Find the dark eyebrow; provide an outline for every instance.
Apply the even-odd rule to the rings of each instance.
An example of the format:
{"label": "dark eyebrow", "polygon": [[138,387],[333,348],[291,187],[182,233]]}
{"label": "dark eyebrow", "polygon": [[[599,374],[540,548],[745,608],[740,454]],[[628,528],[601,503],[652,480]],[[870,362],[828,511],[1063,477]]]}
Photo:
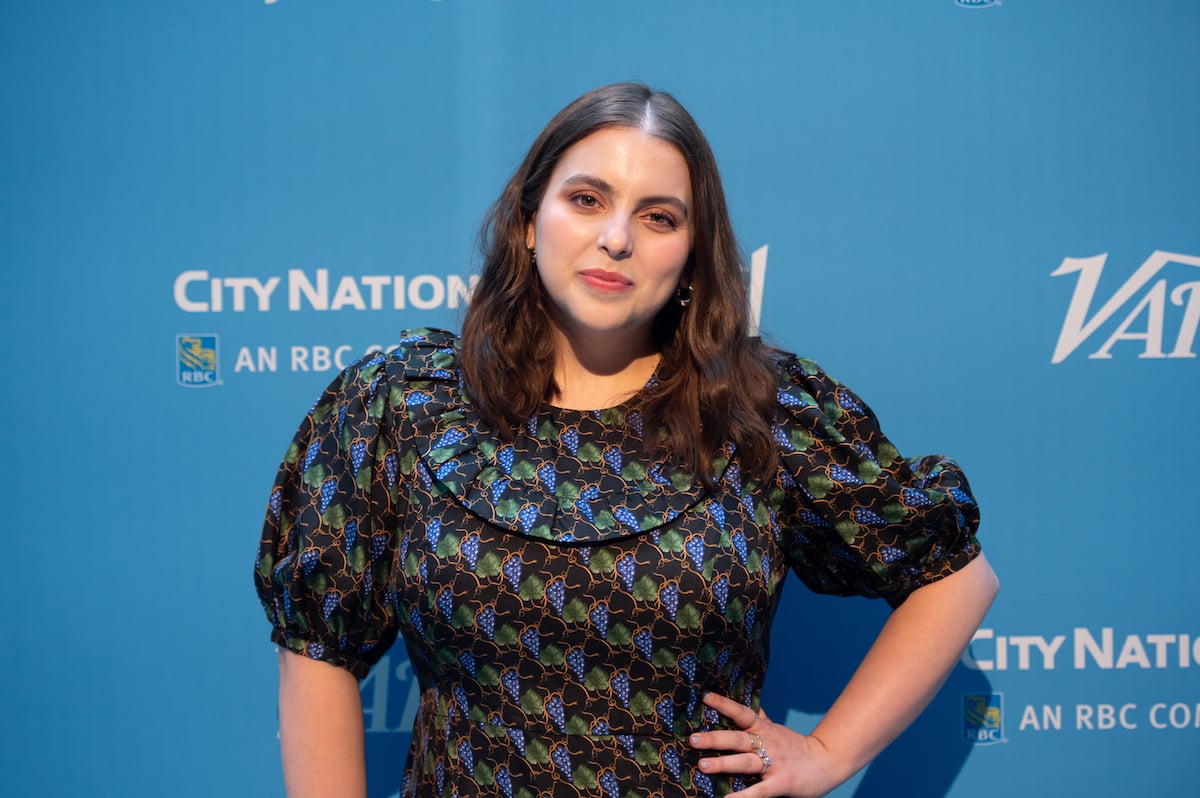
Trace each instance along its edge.
{"label": "dark eyebrow", "polygon": [[[612,194],[614,190],[611,184],[601,178],[582,173],[565,178],[562,185],[584,185],[595,189],[603,193]],[[688,206],[684,201],[676,197],[668,195],[641,198],[639,205],[663,204],[672,206],[680,213],[685,220],[688,218]]]}

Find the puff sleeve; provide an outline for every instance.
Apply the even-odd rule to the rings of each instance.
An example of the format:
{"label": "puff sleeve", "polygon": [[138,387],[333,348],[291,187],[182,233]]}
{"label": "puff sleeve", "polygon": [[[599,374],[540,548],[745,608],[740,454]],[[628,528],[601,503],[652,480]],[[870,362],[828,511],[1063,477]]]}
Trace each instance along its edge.
{"label": "puff sleeve", "polygon": [[819,593],[881,597],[896,607],[914,590],[955,572],[980,552],[976,536],[980,512],[962,469],[952,460],[935,455],[905,460],[883,434],[873,413],[861,399],[810,361],[787,357],[779,360],[779,411],[775,435],[781,451],[785,498],[779,520],[790,566],[810,588]]}
{"label": "puff sleeve", "polygon": [[272,640],[292,651],[349,669],[360,680],[395,640],[397,630],[392,565],[398,527],[403,522],[405,493],[400,487],[396,426],[404,416],[403,380],[389,377],[390,358],[376,353],[348,367],[321,396],[301,424],[284,457],[271,492],[254,574],[258,595],[273,626]]}

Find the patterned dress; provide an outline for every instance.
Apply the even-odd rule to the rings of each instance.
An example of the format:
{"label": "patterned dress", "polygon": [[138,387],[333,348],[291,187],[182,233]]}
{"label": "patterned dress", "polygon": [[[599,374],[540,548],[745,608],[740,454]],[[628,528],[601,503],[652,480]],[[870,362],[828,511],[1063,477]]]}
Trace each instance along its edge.
{"label": "patterned dress", "polygon": [[644,456],[642,418],[628,405],[594,412],[541,407],[511,443],[491,436],[462,389],[453,334],[426,329],[406,335],[396,353],[366,357],[339,376],[307,415],[287,453],[272,492],[254,578],[278,645],[346,668],[361,678],[400,634],[422,690],[401,796],[551,796],[716,796],[746,786],[746,778],[703,775],[687,734],[729,725],[699,700],[706,690],[724,694],[757,708],[768,659],[770,631],[788,570],[818,592],[882,597],[896,606],[915,588],[954,572],[977,554],[978,510],[959,467],[944,458],[902,459],[861,400],[810,362],[786,356],[778,361],[777,473],[761,484],[744,477],[732,449],[714,465],[719,478],[715,493],[659,457]]}

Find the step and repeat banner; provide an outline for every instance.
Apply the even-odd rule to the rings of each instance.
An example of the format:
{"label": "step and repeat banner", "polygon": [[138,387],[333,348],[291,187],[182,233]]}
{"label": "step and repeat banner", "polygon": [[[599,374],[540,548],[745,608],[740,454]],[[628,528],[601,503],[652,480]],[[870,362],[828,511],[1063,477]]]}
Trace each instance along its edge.
{"label": "step and repeat banner", "polygon": [[[4,276],[4,561],[2,794],[13,796],[283,795],[276,738],[276,657],[250,578],[273,472],[299,420],[339,368],[415,326],[457,327],[478,275],[478,222],[534,136],[560,106],[594,86],[632,78],[675,93],[700,121],[716,151],[748,263],[763,333],[780,346],[813,358],[866,397],[903,453],[947,452],[965,465],[983,509],[982,544],[1003,582],[999,599],[937,700],[913,728],[835,796],[1191,796],[1200,793],[1200,557],[1198,516],[1200,355],[1200,10],[1195,3],[1000,0],[553,3],[548,0],[187,0],[123,2],[0,1],[0,255]],[[887,614],[881,603],[813,596],[792,580],[778,624],[764,705],[772,717],[807,732],[828,706]],[[409,663],[398,646],[362,682],[372,798],[395,796],[418,694]]]}

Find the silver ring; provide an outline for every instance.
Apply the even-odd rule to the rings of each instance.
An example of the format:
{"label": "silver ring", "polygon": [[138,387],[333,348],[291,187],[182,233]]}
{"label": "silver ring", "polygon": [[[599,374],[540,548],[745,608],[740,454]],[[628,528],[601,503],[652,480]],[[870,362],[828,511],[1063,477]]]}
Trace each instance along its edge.
{"label": "silver ring", "polygon": [[770,766],[772,765],[772,761],[766,753],[765,749],[759,748],[758,753],[762,760],[762,768],[759,775],[761,776],[766,773]]}

